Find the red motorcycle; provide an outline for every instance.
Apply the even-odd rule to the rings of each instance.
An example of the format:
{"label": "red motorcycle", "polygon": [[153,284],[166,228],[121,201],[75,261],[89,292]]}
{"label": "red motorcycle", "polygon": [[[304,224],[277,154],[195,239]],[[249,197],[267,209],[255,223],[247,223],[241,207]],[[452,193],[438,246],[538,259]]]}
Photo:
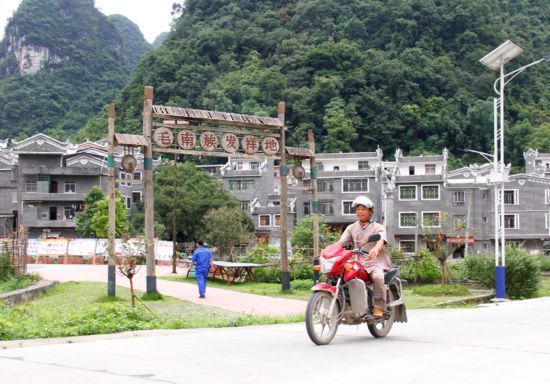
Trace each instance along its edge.
{"label": "red motorcycle", "polygon": [[[326,282],[317,284],[312,288],[313,292],[308,302],[305,319],[307,332],[311,340],[318,345],[324,345],[330,343],[334,337],[340,323],[351,325],[366,323],[371,334],[377,338],[386,336],[390,331],[394,322],[407,322],[406,310],[402,294],[402,282],[399,276],[399,268],[393,268],[384,274],[384,279],[387,289],[387,309],[381,317],[374,316],[373,285],[369,275],[363,266],[354,256],[359,254],[369,255],[359,248],[352,250],[344,250],[340,244],[332,244],[323,250],[319,258],[319,264],[320,272],[326,274]],[[374,234],[369,237],[367,242],[374,242],[380,240],[380,234]]]}

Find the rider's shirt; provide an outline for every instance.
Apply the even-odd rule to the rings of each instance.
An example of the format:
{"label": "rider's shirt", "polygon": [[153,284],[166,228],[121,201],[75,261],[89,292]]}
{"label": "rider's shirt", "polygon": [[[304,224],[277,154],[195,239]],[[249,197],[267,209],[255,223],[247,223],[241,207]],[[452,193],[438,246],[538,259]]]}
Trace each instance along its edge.
{"label": "rider's shirt", "polygon": [[[346,227],[339,241],[344,246],[352,243],[354,248],[360,248],[365,251],[368,251],[376,245],[376,242],[367,243],[368,237],[372,234],[380,234],[382,240],[384,240],[387,244],[386,231],[384,226],[375,222],[370,222],[364,226],[358,221]],[[384,247],[379,253],[376,259],[370,261],[366,256],[358,255],[359,261],[364,265],[366,270],[370,273],[373,269],[380,268],[386,270],[390,268],[391,262]]]}

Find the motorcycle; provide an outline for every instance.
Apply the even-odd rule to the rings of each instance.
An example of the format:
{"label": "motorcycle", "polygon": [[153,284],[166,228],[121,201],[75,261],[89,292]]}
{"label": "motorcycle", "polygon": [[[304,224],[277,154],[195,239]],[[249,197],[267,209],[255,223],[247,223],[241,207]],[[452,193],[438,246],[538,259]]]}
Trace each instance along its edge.
{"label": "motorcycle", "polygon": [[[402,293],[402,284],[399,267],[393,268],[384,273],[384,282],[387,288],[387,309],[381,317],[374,316],[374,296],[373,285],[369,275],[361,263],[356,259],[355,255],[369,255],[360,248],[352,250],[344,250],[340,244],[332,244],[325,248],[321,253],[316,266],[320,272],[326,274],[326,282],[314,285],[311,296],[307,304],[305,320],[307,332],[311,340],[318,345],[325,345],[331,342],[335,336],[339,324],[355,325],[363,323],[367,324],[369,331],[375,338],[385,337],[390,331],[394,322],[407,322],[406,310]],[[367,243],[380,240],[380,234],[375,234],[368,237]]]}

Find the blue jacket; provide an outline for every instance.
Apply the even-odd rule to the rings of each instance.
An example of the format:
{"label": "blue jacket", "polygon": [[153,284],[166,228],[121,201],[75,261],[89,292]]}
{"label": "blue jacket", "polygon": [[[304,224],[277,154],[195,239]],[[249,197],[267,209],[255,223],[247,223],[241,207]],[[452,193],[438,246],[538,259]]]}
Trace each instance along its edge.
{"label": "blue jacket", "polygon": [[196,263],[195,264],[197,270],[208,270],[210,267],[210,261],[212,258],[212,256],[211,252],[207,248],[203,246],[200,246],[193,252],[192,257],[192,261]]}

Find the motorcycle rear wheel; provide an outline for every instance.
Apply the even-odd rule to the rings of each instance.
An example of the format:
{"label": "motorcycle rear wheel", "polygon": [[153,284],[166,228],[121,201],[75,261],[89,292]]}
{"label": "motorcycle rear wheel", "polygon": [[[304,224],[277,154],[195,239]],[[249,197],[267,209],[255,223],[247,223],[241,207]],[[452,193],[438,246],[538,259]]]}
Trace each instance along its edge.
{"label": "motorcycle rear wheel", "polygon": [[[393,325],[395,317],[395,308],[390,306],[389,311],[389,316],[383,318],[384,319],[368,325],[369,332],[376,338],[385,337],[390,331]],[[393,295],[391,291],[392,290],[388,290],[388,302],[393,302]]]}
{"label": "motorcycle rear wheel", "polygon": [[336,302],[334,308],[331,314],[328,313],[333,296],[329,293],[324,291],[317,291],[312,294],[307,305],[305,320],[307,332],[311,340],[318,345],[325,345],[330,343],[335,336],[339,323],[340,303],[338,299]]}

